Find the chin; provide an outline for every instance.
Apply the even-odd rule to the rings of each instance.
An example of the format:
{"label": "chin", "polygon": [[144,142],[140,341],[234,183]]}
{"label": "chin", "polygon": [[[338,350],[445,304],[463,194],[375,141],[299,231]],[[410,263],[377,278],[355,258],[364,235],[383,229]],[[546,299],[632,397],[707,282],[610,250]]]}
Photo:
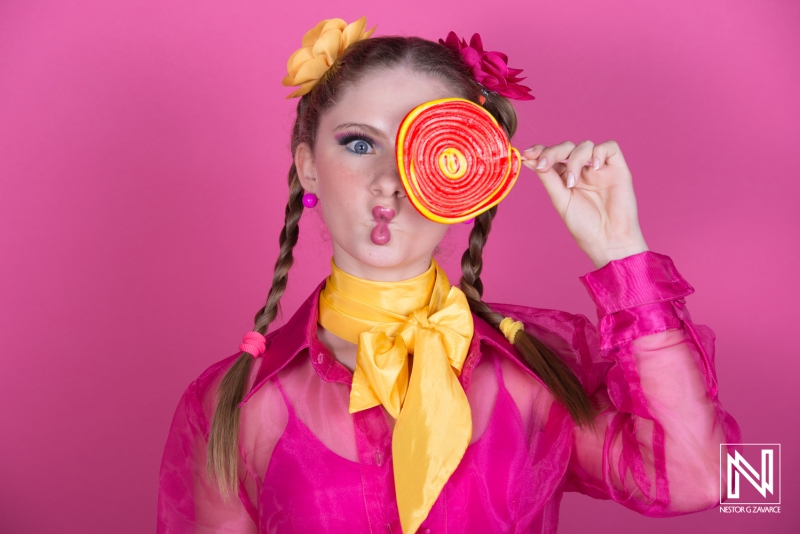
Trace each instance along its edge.
{"label": "chin", "polygon": [[403,243],[393,237],[386,245],[375,245],[367,235],[366,243],[362,243],[352,251],[356,253],[354,254],[347,251],[357,261],[367,266],[374,268],[384,268],[388,269],[406,266],[416,261],[425,256],[425,252],[420,251],[418,245],[409,247],[407,243]]}
{"label": "chin", "polygon": [[[362,231],[358,228],[346,235],[346,238],[338,242],[338,246],[342,252],[366,268],[390,270],[407,267],[416,263],[427,256],[431,257],[435,248],[435,243],[431,243],[431,249],[427,251],[428,239],[422,239],[421,234],[411,234],[395,226],[392,230],[392,235],[389,241],[383,245],[375,244],[371,238],[372,224]],[[338,241],[334,238],[334,243]]]}
{"label": "chin", "polygon": [[376,245],[370,241],[365,250],[355,258],[361,262],[372,267],[386,267],[386,268],[399,266],[406,263],[411,259],[398,247],[393,247],[391,241],[384,245]]}

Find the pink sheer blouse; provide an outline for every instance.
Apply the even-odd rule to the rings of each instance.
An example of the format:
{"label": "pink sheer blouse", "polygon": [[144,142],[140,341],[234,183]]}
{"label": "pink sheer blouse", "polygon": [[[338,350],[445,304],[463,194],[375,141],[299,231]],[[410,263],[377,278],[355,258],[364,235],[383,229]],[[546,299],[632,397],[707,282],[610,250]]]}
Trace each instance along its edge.
{"label": "pink sheer blouse", "polygon": [[[718,401],[714,361],[714,334],[709,327],[692,323],[683,298],[694,292],[667,256],[648,251],[609,263],[580,278],[597,307],[598,326],[582,315],[522,306],[489,304],[492,308],[525,324],[525,328],[558,354],[570,366],[601,411],[593,429],[578,427],[536,376],[521,363],[515,348],[497,331],[474,315],[474,336],[460,379],[472,407],[473,437],[466,453],[418,533],[556,532],[562,492],[577,491],[596,498],[609,499],[648,516],[664,517],[707,509],[719,504],[719,444],[740,442],[740,428]],[[267,352],[254,363],[241,413],[238,498],[224,500],[206,474],[206,448],[215,390],[238,353],[210,367],[189,386],[176,409],[161,464],[158,510],[159,533],[401,533],[392,478],[391,426],[381,405],[352,415],[347,410],[352,375],[317,338],[318,297],[324,281],[284,326],[269,334]]]}

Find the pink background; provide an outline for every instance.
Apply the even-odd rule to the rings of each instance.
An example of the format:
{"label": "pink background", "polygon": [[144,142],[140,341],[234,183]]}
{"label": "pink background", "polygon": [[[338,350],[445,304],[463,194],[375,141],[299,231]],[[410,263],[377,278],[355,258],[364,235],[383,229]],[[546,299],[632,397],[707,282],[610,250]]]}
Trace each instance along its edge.
{"label": "pink background", "polygon": [[[712,327],[717,336],[717,365],[722,402],[741,424],[745,441],[783,444],[783,513],[778,516],[721,515],[717,510],[664,520],[648,519],[611,503],[568,493],[562,504],[561,532],[722,532],[796,532],[800,524],[800,437],[796,321],[798,307],[800,120],[800,5],[795,1],[490,1],[321,2],[92,0],[61,2],[5,1],[0,2],[0,483],[0,532],[140,533],[154,530],[158,467],[172,412],[185,386],[210,364],[233,353],[267,293],[286,196],[289,133],[295,101],[284,101],[284,62],[316,20],[337,15],[351,21],[365,13],[379,34],[415,34],[436,40],[452,29],[465,36],[479,30],[488,49],[508,52],[511,66],[525,68],[536,101],[519,103],[518,147],[569,140],[618,141],[633,173],[644,235],[651,249],[670,256],[697,292],[687,300],[695,321]],[[582,313],[596,320],[593,306],[578,278],[594,267],[572,241],[535,175],[526,169],[516,189],[502,205],[486,253],[486,299]],[[330,245],[318,216],[306,214],[283,311],[287,317],[328,272]],[[454,281],[468,228],[458,224],[447,239],[442,260]]]}

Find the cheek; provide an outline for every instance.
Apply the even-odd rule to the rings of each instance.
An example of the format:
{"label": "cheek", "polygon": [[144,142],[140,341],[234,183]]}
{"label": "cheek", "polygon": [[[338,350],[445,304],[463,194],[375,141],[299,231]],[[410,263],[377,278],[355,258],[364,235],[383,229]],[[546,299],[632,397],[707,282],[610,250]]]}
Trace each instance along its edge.
{"label": "cheek", "polygon": [[328,229],[336,240],[347,239],[359,223],[358,208],[361,197],[359,183],[362,178],[359,172],[343,164],[338,158],[325,154],[318,154],[317,161],[319,187],[318,192],[323,220]]}
{"label": "cheek", "polygon": [[409,201],[408,203],[409,213],[413,214],[409,218],[416,234],[421,236],[427,242],[433,242],[437,243],[444,237],[449,225],[435,222],[428,219],[418,212]]}
{"label": "cheek", "polygon": [[317,162],[320,196],[324,203],[332,205],[346,204],[351,201],[356,193],[358,174],[352,169],[343,164],[337,158],[321,156],[323,157],[318,157]]}

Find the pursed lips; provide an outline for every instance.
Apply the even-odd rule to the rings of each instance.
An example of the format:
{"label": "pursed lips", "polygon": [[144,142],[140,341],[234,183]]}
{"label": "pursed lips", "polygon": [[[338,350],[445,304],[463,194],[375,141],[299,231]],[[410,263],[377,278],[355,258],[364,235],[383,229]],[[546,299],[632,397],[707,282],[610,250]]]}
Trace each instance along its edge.
{"label": "pursed lips", "polygon": [[391,208],[387,208],[382,206],[375,206],[372,211],[373,217],[377,223],[378,222],[382,221],[389,222],[395,215],[395,210]]}
{"label": "pursed lips", "polygon": [[372,242],[377,245],[385,245],[391,240],[391,233],[388,227],[389,222],[395,215],[394,209],[381,206],[375,206],[372,211],[373,217],[377,224],[374,227],[370,235]]}

